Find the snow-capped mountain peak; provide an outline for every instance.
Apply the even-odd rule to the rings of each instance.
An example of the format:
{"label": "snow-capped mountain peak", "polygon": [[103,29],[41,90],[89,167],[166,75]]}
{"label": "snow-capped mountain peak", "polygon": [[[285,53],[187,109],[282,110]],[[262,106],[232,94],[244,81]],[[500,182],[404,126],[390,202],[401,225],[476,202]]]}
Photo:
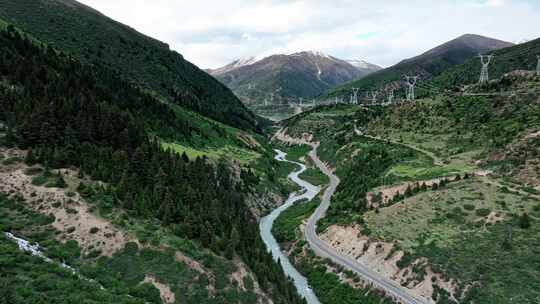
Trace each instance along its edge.
{"label": "snow-capped mountain peak", "polygon": [[302,52],[298,52],[290,54],[289,56],[304,56],[306,55],[316,57],[331,59],[333,59],[335,58],[325,53],[318,51],[304,51]]}

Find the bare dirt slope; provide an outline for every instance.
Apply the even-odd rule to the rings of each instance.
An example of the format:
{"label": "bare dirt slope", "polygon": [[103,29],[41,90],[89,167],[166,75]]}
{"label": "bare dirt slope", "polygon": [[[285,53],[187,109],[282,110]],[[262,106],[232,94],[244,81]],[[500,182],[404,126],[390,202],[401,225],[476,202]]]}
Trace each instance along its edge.
{"label": "bare dirt slope", "polygon": [[[395,250],[393,243],[379,242],[373,242],[367,237],[361,234],[357,226],[344,226],[332,225],[324,233],[320,235],[321,239],[329,244],[336,250],[342,254],[346,255],[367,266],[378,274],[394,281],[408,288],[410,292],[419,297],[426,299],[434,304],[433,296],[434,286],[444,289],[452,296],[455,292],[456,283],[452,280],[446,280],[439,274],[434,273],[428,265],[424,277],[420,276],[413,271],[413,266],[400,269],[397,263],[404,255],[403,251]],[[413,265],[425,264],[429,261],[423,260],[417,260],[411,264]]]}

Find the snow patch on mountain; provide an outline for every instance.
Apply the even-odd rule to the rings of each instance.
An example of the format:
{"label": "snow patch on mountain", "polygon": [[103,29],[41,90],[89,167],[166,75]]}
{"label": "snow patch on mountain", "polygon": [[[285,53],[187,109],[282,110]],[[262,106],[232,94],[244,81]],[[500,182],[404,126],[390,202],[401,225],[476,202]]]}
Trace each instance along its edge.
{"label": "snow patch on mountain", "polygon": [[375,66],[374,65],[363,60],[357,60],[353,59],[355,60],[347,60],[345,61],[352,65],[360,69],[371,69]]}
{"label": "snow patch on mountain", "polygon": [[215,75],[224,74],[239,68],[246,66],[252,65],[264,59],[263,57],[255,57],[251,56],[253,57],[246,57],[238,59],[227,65],[223,67],[214,70],[210,69],[206,71],[210,72],[210,73]]}
{"label": "snow patch on mountain", "polygon": [[253,64],[261,60],[261,58],[255,57],[246,57],[237,60],[232,63],[233,67],[236,68],[244,66]]}

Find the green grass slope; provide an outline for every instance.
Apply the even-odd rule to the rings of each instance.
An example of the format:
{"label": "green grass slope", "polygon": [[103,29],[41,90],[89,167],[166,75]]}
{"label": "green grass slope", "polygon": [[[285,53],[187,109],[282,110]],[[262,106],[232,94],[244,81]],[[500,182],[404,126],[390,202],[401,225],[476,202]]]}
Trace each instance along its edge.
{"label": "green grass slope", "polygon": [[168,45],[143,35],[128,27],[113,20],[90,8],[72,0],[22,0],[18,1],[0,0],[0,18],[19,27],[40,40],[72,55],[84,63],[101,65],[109,67],[127,79],[136,83],[153,94],[160,96],[167,100],[191,109],[219,121],[244,129],[256,130],[256,117],[235,97],[231,91],[212,77],[184,59],[180,54],[170,50]]}

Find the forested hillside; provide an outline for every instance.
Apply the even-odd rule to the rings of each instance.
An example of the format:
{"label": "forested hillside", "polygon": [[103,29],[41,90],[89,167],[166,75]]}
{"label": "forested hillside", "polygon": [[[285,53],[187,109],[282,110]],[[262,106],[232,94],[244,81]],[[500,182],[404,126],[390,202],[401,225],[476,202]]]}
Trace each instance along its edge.
{"label": "forested hillside", "polygon": [[[97,193],[115,208],[124,209],[132,218],[157,218],[164,227],[168,227],[177,235],[188,238],[220,255],[230,258],[241,257],[256,275],[262,287],[273,295],[275,303],[301,303],[289,282],[267,252],[259,236],[255,219],[246,204],[242,190],[254,183],[253,179],[238,180],[225,163],[215,165],[200,157],[194,159],[163,149],[155,136],[173,139],[187,138],[194,131],[167,106],[151,95],[97,65],[90,66],[79,62],[73,57],[31,38],[10,25],[0,31],[0,120],[5,130],[1,145],[28,150],[26,162],[30,164],[39,163],[48,169],[75,167],[80,169],[79,176],[104,182],[103,186],[95,189],[79,189],[83,192]],[[241,177],[250,177],[250,172],[242,172]]]}
{"label": "forested hillside", "polygon": [[152,94],[172,103],[191,109],[221,122],[244,129],[257,130],[257,124],[255,116],[245,108],[229,89],[170,49],[168,45],[143,35],[130,28],[111,19],[92,9],[73,0],[0,0],[0,18],[5,20],[21,28],[41,41],[74,56],[83,63],[109,67],[123,78],[140,86]]}

